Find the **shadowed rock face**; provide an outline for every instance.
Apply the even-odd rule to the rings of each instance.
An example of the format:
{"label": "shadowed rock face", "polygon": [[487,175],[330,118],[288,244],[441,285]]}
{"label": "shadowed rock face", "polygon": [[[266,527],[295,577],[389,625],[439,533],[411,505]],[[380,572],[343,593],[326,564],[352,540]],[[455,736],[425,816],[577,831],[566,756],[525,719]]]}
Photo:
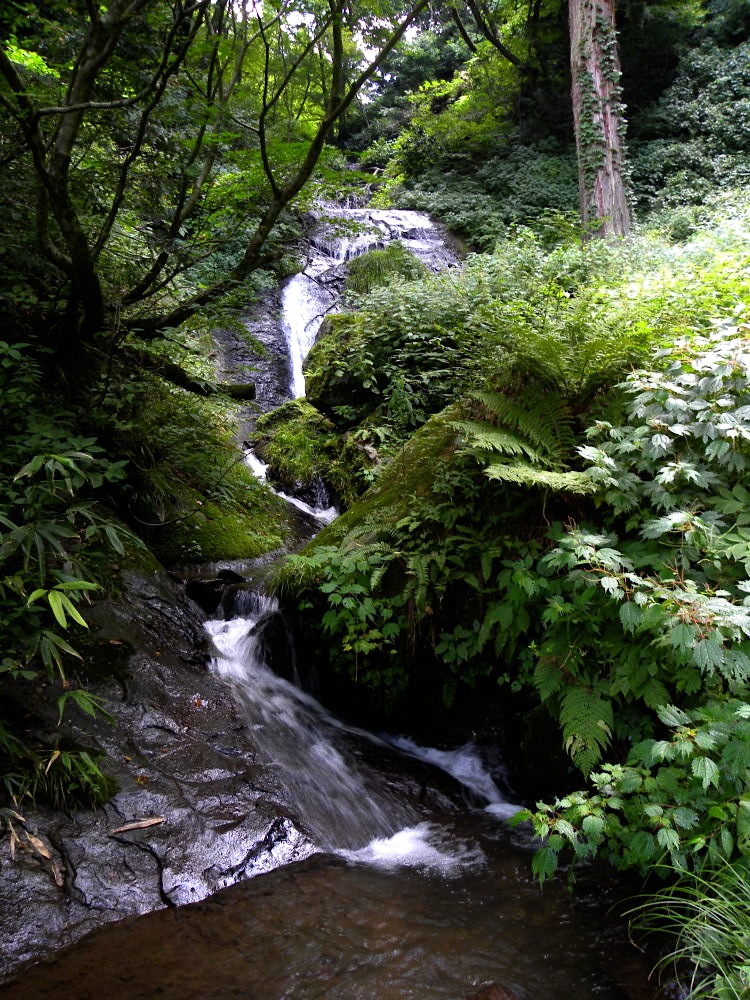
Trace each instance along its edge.
{"label": "shadowed rock face", "polygon": [[[66,735],[106,754],[105,771],[115,779],[120,791],[102,808],[90,811],[23,810],[27,830],[39,838],[51,857],[45,858],[29,844],[11,860],[6,839],[0,853],[0,978],[5,978],[24,961],[39,958],[108,921],[201,899],[220,888],[311,854],[315,848],[289,813],[271,770],[255,763],[255,750],[223,683],[206,671],[207,643],[198,608],[166,576],[133,575],[118,605],[100,604],[89,617],[99,626],[97,659],[116,655],[121,643],[133,650],[127,662],[117,668],[117,678],[90,686],[117,720],[115,725],[71,712]],[[55,704],[45,704],[43,693],[30,694],[37,719],[53,712]],[[113,833],[128,824],[149,820],[153,825]]]}

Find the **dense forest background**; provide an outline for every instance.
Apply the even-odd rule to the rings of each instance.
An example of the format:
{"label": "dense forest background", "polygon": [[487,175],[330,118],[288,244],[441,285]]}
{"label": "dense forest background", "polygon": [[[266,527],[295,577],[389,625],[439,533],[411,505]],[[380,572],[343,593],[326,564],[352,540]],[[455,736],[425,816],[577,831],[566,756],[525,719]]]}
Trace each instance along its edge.
{"label": "dense forest background", "polygon": [[750,988],[745,900],[750,843],[750,510],[750,394],[749,303],[750,4],[745,0],[504,0],[460,3],[230,3],[225,0],[6,0],[0,12],[0,281],[2,436],[0,523],[2,824],[12,841],[25,797],[91,806],[111,793],[104,763],[56,733],[28,742],[23,686],[47,678],[61,713],[107,711],[86,689],[86,602],[116,589],[121,565],[250,558],[281,547],[288,531],[278,499],[237,460],[236,413],[249,388],[217,380],[212,330],[240,326],[241,313],[302,266],[309,213],[342,202],[427,210],[462,239],[467,256],[461,267],[430,276],[399,247],[367,254],[352,267],[341,313],[330,317],[307,362],[308,396],[259,421],[258,442],[281,482],[325,481],[347,512],[277,571],[276,588],[304,617],[333,701],[376,718],[401,719],[426,698],[436,729],[477,708],[523,717],[510,736],[527,755],[548,759],[539,735],[554,719],[561,765],[540,780],[547,799],[522,814],[544,841],[533,865],[542,881],[563,864],[596,856],[668,880],[642,911],[641,920],[724,929],[720,946],[685,932],[680,940],[699,971],[694,995],[741,998]]}

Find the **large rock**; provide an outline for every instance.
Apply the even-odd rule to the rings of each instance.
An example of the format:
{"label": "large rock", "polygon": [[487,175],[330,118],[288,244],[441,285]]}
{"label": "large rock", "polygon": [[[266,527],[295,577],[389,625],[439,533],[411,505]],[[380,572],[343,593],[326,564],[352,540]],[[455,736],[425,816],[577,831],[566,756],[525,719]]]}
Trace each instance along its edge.
{"label": "large rock", "polygon": [[[120,601],[97,606],[89,617],[99,627],[93,659],[115,671],[113,676],[88,686],[102,699],[116,720],[115,725],[71,711],[65,725],[67,737],[106,754],[104,768],[120,788],[108,804],[94,811],[65,812],[48,809],[23,809],[25,825],[15,824],[19,838],[14,859],[9,855],[7,838],[0,847],[0,978],[7,978],[19,965],[74,941],[97,926],[122,917],[202,899],[222,887],[311,854],[314,846],[288,813],[272,770],[256,764],[254,746],[223,684],[206,670],[208,648],[199,610],[165,574],[134,574],[128,579]],[[48,691],[29,691],[30,709],[41,719],[54,708],[54,699],[44,698]]]}

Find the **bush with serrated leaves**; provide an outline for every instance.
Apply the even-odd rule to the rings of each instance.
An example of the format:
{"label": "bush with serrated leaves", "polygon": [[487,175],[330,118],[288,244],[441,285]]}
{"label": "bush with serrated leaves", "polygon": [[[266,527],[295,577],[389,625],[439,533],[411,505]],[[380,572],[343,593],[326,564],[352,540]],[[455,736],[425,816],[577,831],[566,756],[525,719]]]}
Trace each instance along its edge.
{"label": "bush with serrated leaves", "polygon": [[[537,644],[534,680],[540,694],[561,719],[567,747],[593,787],[524,814],[547,843],[535,858],[535,870],[542,880],[555,870],[560,853],[570,849],[578,859],[601,854],[620,866],[647,869],[666,856],[676,869],[750,854],[750,414],[750,328],[745,311],[702,337],[684,337],[657,354],[655,370],[635,373],[625,383],[624,419],[619,423],[595,422],[580,453],[601,490],[598,525],[569,525],[556,531],[556,547],[540,561],[538,569],[556,580],[556,591],[545,612],[546,629]],[[624,764],[602,763],[615,739],[628,754]]]}

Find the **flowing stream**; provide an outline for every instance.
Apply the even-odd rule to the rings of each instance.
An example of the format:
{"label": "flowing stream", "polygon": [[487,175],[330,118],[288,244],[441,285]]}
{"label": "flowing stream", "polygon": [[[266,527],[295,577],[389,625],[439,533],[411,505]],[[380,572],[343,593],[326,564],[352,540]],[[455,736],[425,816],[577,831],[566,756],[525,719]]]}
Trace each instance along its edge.
{"label": "flowing stream", "polygon": [[[225,959],[233,969],[241,965],[240,981],[253,997],[399,1000],[406,998],[461,1000],[489,982],[506,985],[514,997],[556,1000],[562,995],[609,1000],[649,996],[641,961],[625,942],[622,923],[606,914],[617,890],[613,883],[595,882],[573,902],[557,884],[546,887],[542,895],[531,877],[528,834],[512,834],[504,821],[519,808],[506,798],[473,745],[443,750],[418,746],[407,736],[374,735],[344,724],[298,688],[275,675],[259,659],[255,622],[271,609],[261,600],[253,616],[207,624],[217,651],[212,667],[231,687],[266,763],[278,770],[294,814],[301,817],[321,855],[227,891],[239,920],[249,921],[249,938]],[[397,238],[434,271],[456,263],[454,254],[426,214],[339,209],[314,233],[305,270],[287,280],[282,290],[282,326],[290,357],[289,395],[304,396],[303,362],[326,315],[337,307],[342,265],[364,251]],[[442,808],[439,795],[426,807],[392,768],[377,767],[378,759],[396,756],[443,773],[467,792],[464,809]],[[252,908],[262,882],[275,887],[263,899],[262,915]],[[322,524],[336,514],[321,503],[314,512]],[[266,468],[249,452],[248,463],[262,479]],[[275,934],[284,935],[286,946],[268,947]],[[215,919],[212,901],[207,901],[202,918]],[[234,995],[216,985],[216,997]]]}
{"label": "flowing stream", "polygon": [[[622,919],[608,911],[624,892],[608,875],[589,869],[572,898],[558,882],[539,889],[531,874],[529,833],[512,832],[504,820],[516,810],[496,769],[490,770],[474,746],[436,749],[417,746],[409,737],[371,734],[345,724],[294,685],[275,675],[259,658],[258,624],[274,607],[268,599],[256,594],[238,617],[206,624],[216,650],[211,667],[229,688],[257,747],[258,763],[273,770],[290,816],[313,844],[310,857],[224,889],[203,902],[125,920],[91,934],[47,969],[31,968],[23,977],[23,997],[87,1000],[117,998],[288,1000],[486,1000],[645,1000],[655,995],[640,955],[627,942]],[[290,395],[304,394],[302,363],[325,313],[334,307],[340,284],[327,280],[349,257],[397,237],[435,269],[454,261],[439,232],[418,212],[337,211],[343,232],[321,229],[305,272],[289,280],[283,290],[284,328],[291,360]],[[479,994],[491,982],[511,992]],[[248,460],[263,477],[263,466],[250,454]],[[317,509],[320,522],[335,512]]]}
{"label": "flowing stream", "polygon": [[[128,919],[90,934],[48,967],[30,968],[7,999],[111,1000],[465,1000],[646,1000],[654,996],[641,956],[628,944],[621,919],[609,910],[623,891],[606,873],[589,870],[572,898],[558,882],[539,889],[531,875],[529,834],[512,835],[504,820],[514,809],[472,745],[447,750],[421,747],[408,738],[370,734],[343,723],[301,690],[272,673],[260,660],[257,625],[273,604],[257,594],[243,617],[206,623],[216,650],[211,669],[229,686],[258,747],[257,765],[275,770],[294,823],[301,821],[315,849],[309,857],[223,889],[202,902]],[[466,791],[466,803],[456,807],[456,796],[415,794],[410,765],[427,767],[433,778],[441,773]],[[482,993],[494,983],[500,991]]]}

